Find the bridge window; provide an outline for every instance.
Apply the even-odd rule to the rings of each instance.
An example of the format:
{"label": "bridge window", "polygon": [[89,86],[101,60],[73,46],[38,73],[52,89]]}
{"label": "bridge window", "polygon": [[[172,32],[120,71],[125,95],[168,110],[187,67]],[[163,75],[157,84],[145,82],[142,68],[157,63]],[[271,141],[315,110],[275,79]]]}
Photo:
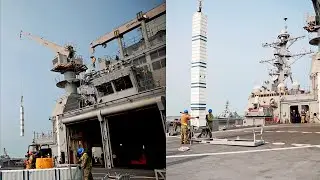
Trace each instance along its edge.
{"label": "bridge window", "polygon": [[120,91],[128,89],[133,87],[132,81],[131,80],[129,76],[129,75],[125,76],[124,76],[113,81],[114,85],[115,85],[115,89],[116,91]]}
{"label": "bridge window", "polygon": [[113,90],[111,82],[106,82],[108,83],[105,83],[96,87],[98,92],[99,92],[99,96],[105,96],[111,94],[115,93],[114,92],[114,90]]}
{"label": "bridge window", "polygon": [[152,63],[153,69],[154,70],[156,70],[161,69],[161,65],[160,61],[157,61]]}
{"label": "bridge window", "polygon": [[142,56],[138,58],[133,60],[133,64],[136,65],[140,65],[146,63],[146,57],[144,56]]}
{"label": "bridge window", "polygon": [[155,60],[159,58],[160,57],[166,56],[166,48],[165,47],[160,49],[159,49],[151,53],[150,54],[151,60]]}
{"label": "bridge window", "polygon": [[162,68],[166,67],[166,58],[159,60],[152,63],[153,70],[158,70]]}

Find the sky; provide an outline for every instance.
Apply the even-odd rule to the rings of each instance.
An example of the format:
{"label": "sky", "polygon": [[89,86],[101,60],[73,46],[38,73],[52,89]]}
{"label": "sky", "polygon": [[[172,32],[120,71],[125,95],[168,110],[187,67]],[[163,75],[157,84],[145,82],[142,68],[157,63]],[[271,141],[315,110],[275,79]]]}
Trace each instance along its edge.
{"label": "sky", "polygon": [[[306,35],[306,38],[295,43],[291,49],[292,54],[315,49],[308,44],[308,34],[303,28],[307,13],[314,14],[313,6],[311,1],[273,0],[264,1],[250,0],[243,1],[205,0],[203,3],[203,13],[208,16],[207,49],[208,56],[207,61],[207,87],[206,91],[207,95],[207,109],[211,108],[216,115],[223,111],[226,101],[229,100],[231,110],[243,115],[246,106],[248,98],[254,86],[259,85],[268,78],[268,65],[259,63],[260,60],[268,59],[273,57],[273,52],[271,48],[262,48],[262,43],[267,42],[271,43],[277,36],[284,27],[284,18],[288,18],[287,23],[289,32],[293,36],[297,36]],[[190,83],[192,16],[197,10],[198,0],[167,0],[167,112],[167,116],[175,116],[185,109],[190,109]],[[293,75],[293,79],[300,82],[302,88],[308,89],[310,85],[309,77],[311,62],[311,56],[305,56],[297,61],[292,67]]]}
{"label": "sky", "polygon": [[[0,22],[1,31],[0,38],[1,89],[0,128],[0,155],[3,151],[4,147],[10,155],[16,157],[23,157],[33,137],[33,131],[39,132],[51,130],[53,126],[49,120],[57,99],[63,95],[65,91],[56,87],[56,80],[59,74],[50,71],[55,52],[29,39],[25,38],[20,39],[19,34],[21,30],[43,37],[60,45],[64,45],[70,43],[76,46],[77,54],[81,55],[85,58],[86,62],[90,62],[89,44],[94,40],[115,28],[134,18],[139,11],[145,12],[162,3],[162,0],[133,0],[135,1],[122,0],[68,1],[59,0],[55,1],[17,0],[2,0],[0,6],[1,7]],[[20,100],[22,93],[24,97],[25,115],[25,136],[20,138],[19,116]],[[96,55],[115,55],[117,50],[114,42],[105,49],[98,47]],[[125,37],[130,42],[135,36],[134,32],[132,36]]]}

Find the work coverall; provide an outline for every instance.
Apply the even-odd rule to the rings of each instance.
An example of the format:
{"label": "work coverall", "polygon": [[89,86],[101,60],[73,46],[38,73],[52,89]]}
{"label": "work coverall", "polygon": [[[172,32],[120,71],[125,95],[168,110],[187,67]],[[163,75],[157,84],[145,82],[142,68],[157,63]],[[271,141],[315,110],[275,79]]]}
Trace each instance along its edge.
{"label": "work coverall", "polygon": [[308,123],[310,123],[310,115],[309,111],[306,111],[306,116],[305,121]]}
{"label": "work coverall", "polygon": [[35,165],[36,167],[35,162],[35,156],[32,154],[30,154],[28,159],[26,163],[26,169],[35,169],[36,168]]}
{"label": "work coverall", "polygon": [[188,133],[187,135],[188,129],[188,122],[191,118],[191,116],[187,114],[182,114],[181,117],[181,144],[187,144],[188,142]]}
{"label": "work coverall", "polygon": [[203,128],[201,132],[198,136],[198,138],[201,138],[204,134],[206,138],[209,135],[210,138],[212,138],[213,121],[213,115],[210,113],[206,115],[206,120],[207,126],[204,128]]}
{"label": "work coverall", "polygon": [[81,162],[81,168],[83,169],[83,173],[84,177],[83,180],[93,180],[92,171],[91,173],[92,169],[92,161],[90,157],[89,157],[87,153],[83,153],[79,161],[80,164]]}
{"label": "work coverall", "polygon": [[213,121],[214,117],[212,113],[210,113],[206,115],[207,124],[209,131],[208,130],[209,136],[211,139],[212,137],[213,123]]}
{"label": "work coverall", "polygon": [[301,113],[301,123],[305,123],[306,118],[306,114],[304,110],[302,110]]}

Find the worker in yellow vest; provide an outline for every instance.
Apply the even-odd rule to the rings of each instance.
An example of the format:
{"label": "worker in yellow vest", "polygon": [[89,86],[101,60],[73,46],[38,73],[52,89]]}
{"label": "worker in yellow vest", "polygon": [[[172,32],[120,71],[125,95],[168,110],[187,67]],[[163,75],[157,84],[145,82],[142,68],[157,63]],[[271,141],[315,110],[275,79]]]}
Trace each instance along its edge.
{"label": "worker in yellow vest", "polygon": [[189,120],[191,119],[198,118],[200,117],[192,117],[188,114],[188,110],[186,110],[182,113],[181,118],[181,144],[187,144],[188,142],[188,133],[187,135]]}

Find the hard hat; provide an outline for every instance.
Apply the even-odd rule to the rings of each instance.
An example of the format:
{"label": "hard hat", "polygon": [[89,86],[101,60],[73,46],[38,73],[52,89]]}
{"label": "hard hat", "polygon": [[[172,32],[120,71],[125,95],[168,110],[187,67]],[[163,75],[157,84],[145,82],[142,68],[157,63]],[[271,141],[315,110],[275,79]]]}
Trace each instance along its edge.
{"label": "hard hat", "polygon": [[83,148],[79,148],[77,151],[78,154],[83,154],[84,153],[84,149]]}
{"label": "hard hat", "polygon": [[212,109],[209,109],[208,112],[211,113],[212,111]]}
{"label": "hard hat", "polygon": [[184,113],[188,113],[188,110],[184,110]]}

